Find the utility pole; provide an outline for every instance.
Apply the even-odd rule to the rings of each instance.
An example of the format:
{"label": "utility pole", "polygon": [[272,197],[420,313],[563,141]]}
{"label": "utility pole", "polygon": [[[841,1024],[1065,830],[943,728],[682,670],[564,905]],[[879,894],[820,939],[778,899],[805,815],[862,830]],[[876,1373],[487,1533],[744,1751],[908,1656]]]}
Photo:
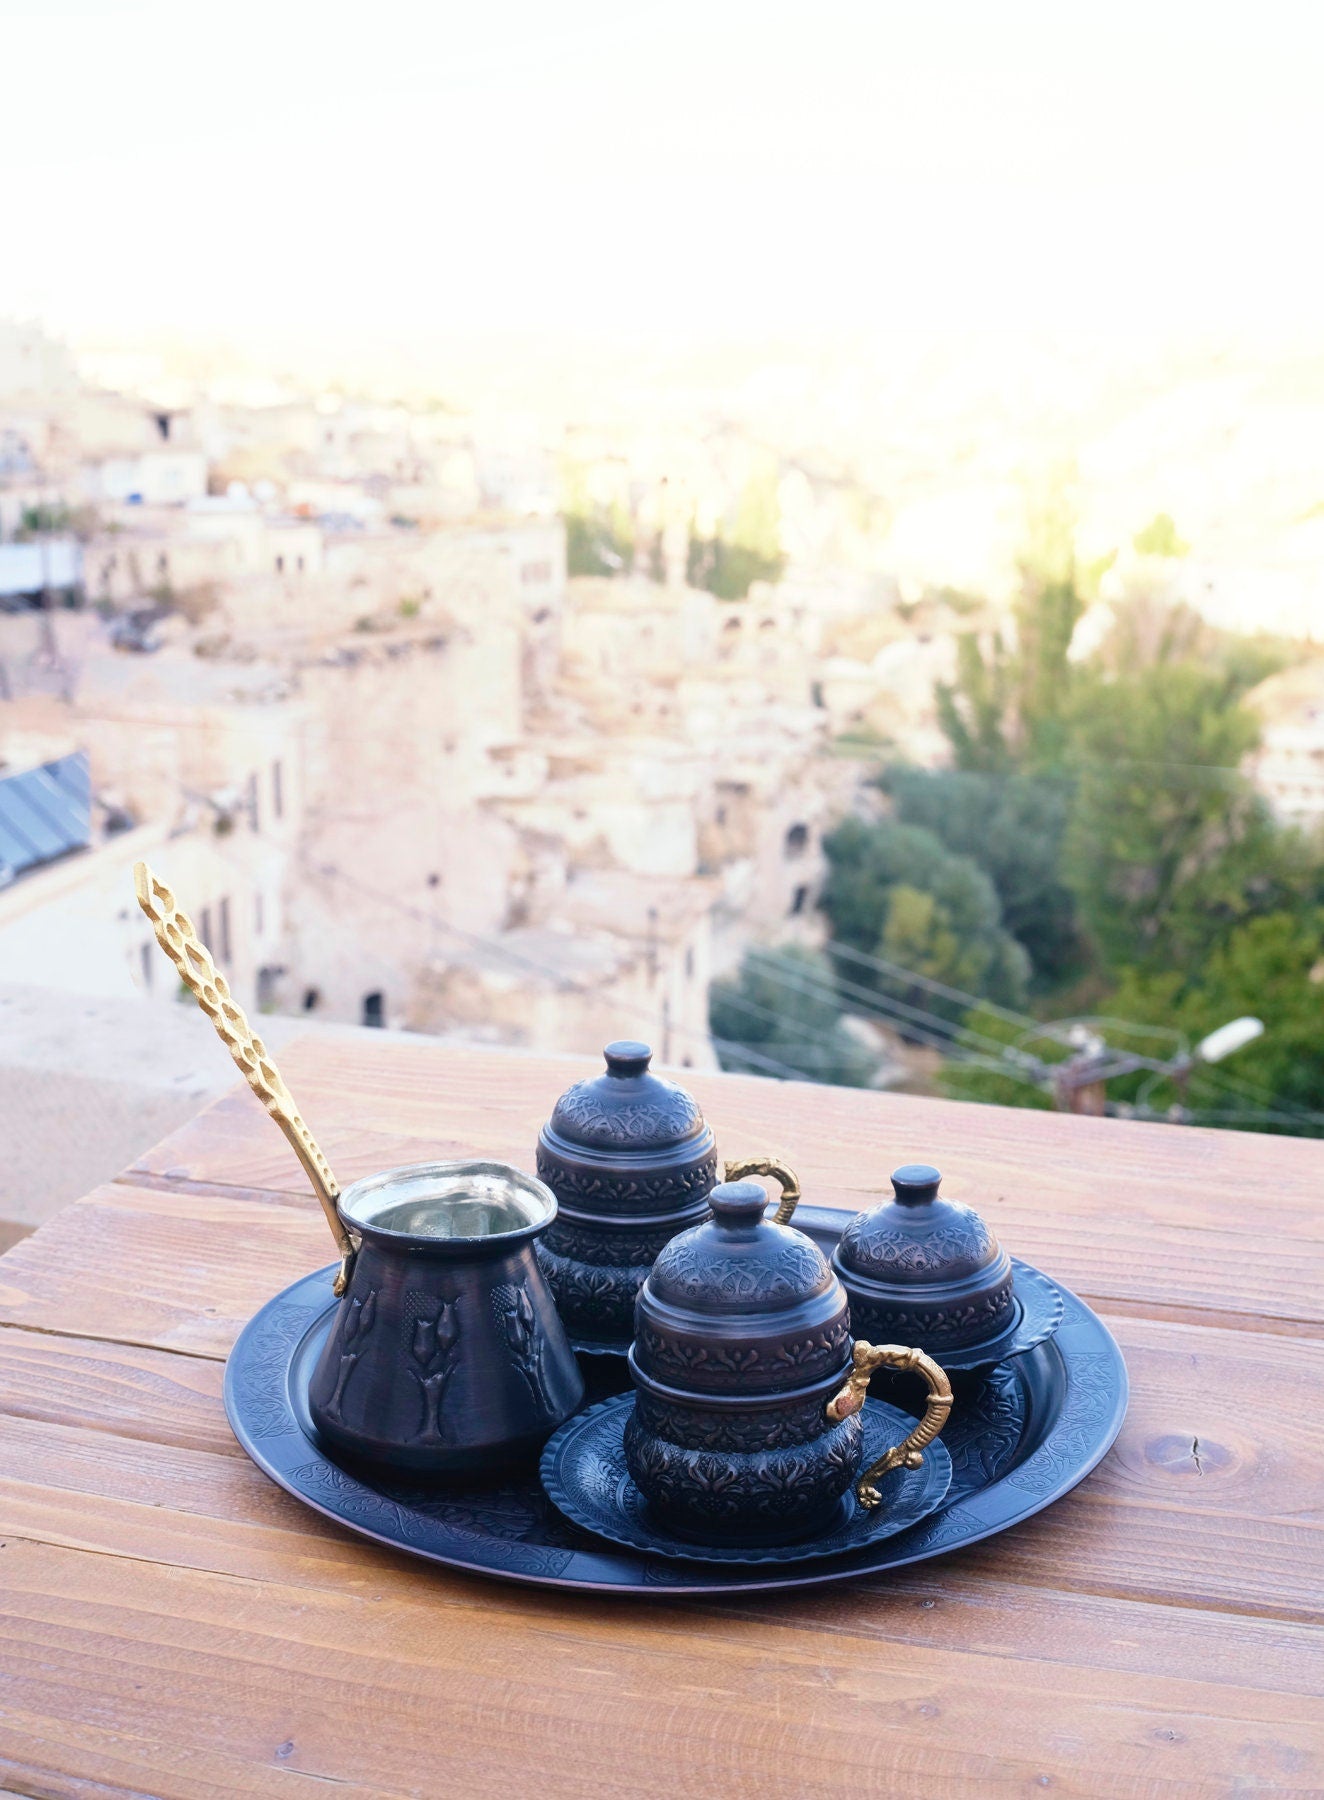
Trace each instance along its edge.
{"label": "utility pole", "polygon": [[1056,1109],[1086,1116],[1104,1116],[1107,1105],[1107,1080],[1146,1069],[1154,1080],[1167,1078],[1176,1082],[1184,1109],[1189,1078],[1198,1065],[1217,1063],[1264,1033],[1263,1021],[1247,1016],[1230,1021],[1205,1037],[1193,1050],[1185,1050],[1167,1060],[1158,1060],[1136,1053],[1111,1049],[1103,1037],[1082,1021],[1075,1022],[1066,1030],[1065,1041],[1076,1053],[1051,1068],[1052,1092]]}
{"label": "utility pole", "polygon": [[1079,1055],[1055,1067],[1053,1073],[1053,1096],[1056,1109],[1084,1116],[1101,1117],[1106,1114],[1107,1092],[1106,1080],[1098,1072],[1097,1060],[1087,1055]]}

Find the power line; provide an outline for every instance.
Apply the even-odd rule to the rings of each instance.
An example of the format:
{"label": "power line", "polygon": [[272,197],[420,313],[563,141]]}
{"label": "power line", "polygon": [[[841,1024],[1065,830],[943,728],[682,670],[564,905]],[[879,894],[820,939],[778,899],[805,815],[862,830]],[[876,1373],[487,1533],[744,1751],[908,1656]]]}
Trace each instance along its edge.
{"label": "power line", "polygon": [[[298,692],[267,698],[257,694],[206,696],[195,704],[210,716],[161,718],[149,712],[141,714],[120,714],[98,709],[91,700],[87,714],[78,714],[78,722],[127,724],[139,729],[251,730],[252,718],[228,718],[223,709],[263,707],[288,701],[298,705]],[[1254,779],[1235,765],[1212,765],[1172,761],[1116,758],[1105,761],[1082,762],[1070,771],[1036,773],[1030,780],[1045,783],[1073,783],[1082,772],[1110,772],[1118,768],[1152,772],[1163,771],[1214,776],[1255,791]],[[1324,789],[1324,774],[1296,771],[1282,777],[1292,785]],[[293,673],[341,666],[316,657],[294,664]],[[336,734],[342,741],[372,741],[370,733],[338,730]],[[383,633],[380,643],[413,646],[421,641],[415,637],[393,638]],[[212,666],[235,668],[237,682],[254,665],[239,662]],[[1004,774],[988,770],[988,778],[1006,781],[1021,779],[1014,771]],[[352,647],[357,650],[372,650],[359,639]],[[316,722],[299,720],[296,727],[300,731]],[[842,736],[836,742],[869,742]],[[273,670],[281,671],[285,665],[272,663]]]}
{"label": "power line", "polygon": [[[981,1067],[1041,1090],[1051,1086],[1054,1067],[1014,1046],[1004,1045],[935,1015],[847,983],[837,983],[838,991],[851,995],[869,995],[875,1015],[901,1018],[920,1041],[965,1065]],[[1267,1091],[1238,1083],[1235,1079],[1196,1062],[1192,1073],[1238,1095],[1255,1100],[1258,1105],[1235,1112],[1202,1114],[1207,1118],[1316,1127],[1324,1126],[1324,1114],[1285,1103]],[[989,1006],[1010,1021],[1030,1026],[1021,1043],[1041,1034],[1059,1042],[1059,1035],[1072,1024],[1168,1040],[1180,1054],[1187,1040],[1176,1028],[1097,1016],[1068,1021],[1036,1022],[1027,1015]],[[885,959],[852,952],[854,959],[897,977],[914,977],[919,983],[977,1007],[986,1003]],[[766,964],[764,972],[793,990],[825,997],[832,990],[806,970],[788,972]],[[1125,1072],[1148,1068],[1154,1079],[1177,1078],[1181,1072],[1168,1061],[1127,1052]],[[1156,1120],[1165,1120],[1165,1113],[1148,1108],[1142,1098],[1137,1107]],[[998,1054],[982,1054],[967,1047],[971,1042],[982,1043]]]}
{"label": "power line", "polygon": [[[919,1008],[897,998],[839,979],[832,987],[805,972],[797,983],[778,970],[774,977],[801,994],[852,1000],[860,1011],[895,1025],[899,1020],[921,1043],[967,1065],[994,1069],[1029,1086],[1044,1087],[1052,1080],[1052,1066],[1014,1046],[998,1042],[964,1024],[955,1024],[927,1008]],[[1066,1022],[1044,1023],[900,964],[834,940],[827,947],[836,955],[899,982],[914,985],[960,1005],[967,1011],[984,1011],[1022,1029],[1021,1044],[1040,1034],[1056,1042]],[[571,991],[592,992],[585,985],[498,942],[362,886],[374,899]],[[1229,1092],[1260,1102],[1263,1118],[1309,1126],[1324,1123],[1324,1115],[1276,1101],[1275,1096],[1223,1077],[1208,1077]],[[1103,1018],[1083,1022],[1115,1031],[1184,1041],[1174,1029]],[[753,1049],[722,1040],[719,1046],[788,1078],[805,1073]],[[176,719],[146,722],[171,730],[185,724],[208,730],[215,723],[238,724],[227,717],[219,720]],[[790,1048],[826,1047],[831,1040],[807,1030]],[[695,1039],[701,1035],[665,1018],[654,1022],[684,1038]],[[1166,1064],[1150,1057],[1139,1061],[1157,1076],[1173,1073]],[[295,720],[293,736],[303,741],[309,729],[309,720]],[[325,871],[344,878],[344,872],[326,864]],[[747,1010],[754,1010],[753,1002],[741,1001]],[[981,1055],[976,1045],[993,1054]]]}
{"label": "power line", "polygon": [[[786,1016],[747,998],[732,989],[724,994],[724,1002],[750,1014],[779,1025],[785,1023]],[[801,1025],[800,1030],[807,1035],[801,1037],[797,1042],[818,1044],[826,1048],[838,1048],[838,1041],[829,1034]]]}
{"label": "power line", "polygon": [[[717,1050],[731,1057],[756,1063],[778,1078],[802,1081],[810,1078],[803,1069],[797,1069],[741,1043],[712,1036],[711,1041]],[[798,1041],[786,1047],[792,1049],[802,1047]]]}
{"label": "power line", "polygon": [[1021,1027],[1026,1037],[1042,1034],[1050,1036],[1056,1031],[1080,1024],[1103,1031],[1124,1032],[1137,1037],[1164,1037],[1183,1047],[1187,1041],[1184,1034],[1172,1027],[1144,1024],[1098,1015],[1055,1021],[1043,1021],[934,979],[894,961],[860,951],[831,939],[825,947],[830,952],[931,991],[962,1004],[970,1011],[982,1011]]}
{"label": "power line", "polygon": [[1192,1076],[1206,1081],[1217,1089],[1236,1098],[1245,1098],[1254,1101],[1259,1110],[1271,1113],[1283,1121],[1324,1126],[1324,1113],[1283,1100],[1268,1090],[1244,1083],[1206,1065],[1196,1064]]}
{"label": "power line", "polygon": [[[325,876],[342,881],[367,897],[419,922],[439,929],[527,971],[551,980],[564,989],[590,995],[598,992],[593,986],[502,944],[496,939],[466,930],[441,917],[369,886],[331,862],[312,865]],[[693,1031],[674,1021],[651,1014],[645,1022],[694,1042],[711,1042],[717,1049],[740,1055],[779,1078],[805,1080],[805,1072],[751,1048]]]}
{"label": "power line", "polygon": [[[333,863],[313,864],[322,875],[344,882],[369,898],[423,924],[437,928],[529,972],[551,979],[564,989],[590,994],[596,991],[593,987],[484,935],[470,931],[399,898],[372,888]],[[752,1063],[776,1078],[805,1080],[806,1072],[752,1047],[721,1038],[707,1038],[719,1052]],[[942,1048],[960,1062],[1010,1073],[1001,1060],[979,1056],[958,1046],[933,1042],[933,1048]],[[694,1042],[703,1036],[678,1024],[652,1015],[648,1021]],[[802,1037],[786,1044],[787,1050],[810,1049],[827,1041],[817,1034],[814,1038]]]}
{"label": "power line", "polygon": [[[1011,1045],[1002,1044],[903,1003],[845,984],[847,990],[869,999],[876,1015],[889,1019],[888,1005],[909,1016],[909,1027],[920,1040],[963,1066],[981,1068],[1043,1091],[1052,1081],[1053,1067]],[[570,991],[593,994],[594,987],[485,935],[477,933],[357,880],[334,863],[313,864],[321,874],[346,883],[371,899]],[[695,1032],[674,1021],[651,1015],[648,1022],[685,1039],[706,1042],[730,1059],[753,1064],[775,1078],[803,1080],[807,1073],[748,1045]],[[1198,1117],[1217,1123],[1277,1123],[1300,1126],[1324,1126],[1324,1115],[1272,1105],[1237,1111],[1202,1110]],[[837,986],[814,977],[808,969],[791,972],[767,963],[764,971],[792,992],[817,998],[836,998]],[[788,1050],[821,1048],[831,1040],[804,1027],[805,1035],[786,1044]],[[775,1021],[780,1016],[740,996],[731,996],[747,1010]],[[1238,1084],[1197,1065],[1197,1074],[1236,1091]],[[1163,1122],[1168,1116],[1145,1105],[1143,1101],[1127,1110]],[[1176,1073],[1166,1066],[1144,1058],[1142,1063],[1158,1075]],[[971,1041],[984,1044],[996,1054],[982,1053],[970,1047]],[[1154,1027],[1155,1036],[1172,1028]],[[1197,1112],[1190,1110],[1184,1116],[1194,1121]],[[1258,1099],[1252,1088],[1241,1090]]]}
{"label": "power line", "polygon": [[[859,951],[831,940],[825,948],[897,979],[906,979],[954,1001],[965,1001],[972,1010],[983,1010],[1026,1028],[1021,1045],[1040,1035],[1060,1042],[1059,1034],[1077,1023],[1104,1032],[1169,1040],[1180,1055],[1188,1043],[1187,1035],[1175,1028],[1098,1015],[1059,1021],[1040,1021],[932,979],[893,961]],[[1286,1103],[1267,1090],[1240,1081],[1220,1070],[1216,1073],[1210,1065],[1194,1064],[1197,1075],[1233,1094],[1253,1100],[1258,1107],[1239,1116],[1324,1127],[1324,1113]],[[1155,1058],[1143,1058],[1140,1066],[1149,1068],[1156,1078],[1176,1076],[1169,1062]],[[1051,1079],[1050,1065],[1041,1065],[1044,1083]],[[1002,1071],[1020,1078],[1010,1066]]]}
{"label": "power line", "polygon": [[962,1004],[969,1010],[984,1010],[1011,1023],[1032,1027],[1036,1022],[1031,1015],[1015,1011],[951,986],[894,961],[860,951],[837,940],[829,940],[824,948],[829,952],[920,987]]}
{"label": "power line", "polygon": [[[966,1066],[980,1067],[1003,1074],[1026,1085],[1040,1086],[1040,1081],[1027,1071],[1009,1063],[1005,1057],[990,1057],[967,1049],[959,1043],[947,1041],[912,1027],[913,1031],[927,1047],[938,1050],[950,1060]],[[769,1021],[782,1022],[784,1016],[734,993],[729,993],[726,1001]],[[835,1048],[834,1039],[815,1032],[811,1037],[798,1037],[790,1047],[799,1048],[812,1044]],[[714,1039],[715,1044],[747,1053],[743,1045],[729,1045],[727,1040]],[[804,1071],[797,1071],[798,1078],[804,1078]]]}
{"label": "power line", "polygon": [[[957,1061],[995,1069],[1026,1084],[1041,1087],[1050,1079],[1049,1066],[1011,1046],[981,1036],[969,1029],[894,1000],[846,985],[846,992],[862,994],[869,1003],[858,1008],[893,1025],[903,1023],[908,1033],[924,1044]],[[794,993],[817,998],[838,999],[842,985],[819,981],[808,969],[794,971],[767,963],[761,971]],[[986,1046],[984,1055],[972,1048],[974,1043]]]}
{"label": "power line", "polygon": [[858,1010],[912,1023],[921,1030],[942,1035],[958,1042],[980,1045],[1000,1057],[1019,1058],[1024,1062],[1037,1061],[1019,1053],[1015,1047],[985,1036],[967,1025],[948,1020],[933,1012],[839,979],[834,982],[820,980],[807,970],[795,971],[794,978],[783,969],[778,969],[776,975],[784,984],[821,997],[844,996],[858,1003]]}
{"label": "power line", "polygon": [[1184,1048],[1188,1040],[1184,1033],[1173,1027],[1137,1023],[1104,1015],[1084,1015],[1065,1020],[1040,1022],[1034,1028],[1047,1034],[1074,1026],[1081,1026],[1101,1032],[1123,1032],[1139,1037],[1159,1037],[1175,1043],[1179,1048]]}

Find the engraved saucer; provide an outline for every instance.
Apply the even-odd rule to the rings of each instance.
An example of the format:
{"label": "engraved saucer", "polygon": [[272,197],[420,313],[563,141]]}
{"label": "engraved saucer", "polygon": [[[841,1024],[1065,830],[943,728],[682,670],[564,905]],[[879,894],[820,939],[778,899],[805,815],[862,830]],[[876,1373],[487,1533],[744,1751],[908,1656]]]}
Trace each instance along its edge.
{"label": "engraved saucer", "polygon": [[1054,1282],[1039,1270],[1013,1256],[1013,1317],[1004,1329],[991,1338],[957,1349],[946,1349],[932,1352],[948,1373],[982,1370],[1027,1353],[1055,1334],[1062,1322],[1065,1304],[1062,1292]]}
{"label": "engraved saucer", "polygon": [[[623,1444],[624,1426],[635,1404],[632,1392],[604,1400],[573,1417],[548,1442],[541,1459],[540,1476],[544,1490],[560,1512],[577,1525],[612,1542],[659,1555],[694,1562],[753,1564],[789,1562],[840,1555],[884,1540],[920,1522],[943,1505],[952,1479],[951,1457],[939,1439],[928,1446],[919,1469],[895,1468],[878,1483],[882,1504],[866,1511],[848,1491],[832,1521],[814,1536],[783,1545],[701,1545],[660,1528],[626,1468]],[[915,1427],[915,1420],[898,1408],[872,1398],[865,1402],[862,1469]]]}

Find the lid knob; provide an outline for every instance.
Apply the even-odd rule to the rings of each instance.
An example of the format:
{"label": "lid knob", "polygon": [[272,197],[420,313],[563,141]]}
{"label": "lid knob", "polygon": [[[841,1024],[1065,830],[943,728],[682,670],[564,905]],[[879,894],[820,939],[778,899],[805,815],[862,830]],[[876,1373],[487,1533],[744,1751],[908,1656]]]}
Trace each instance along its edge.
{"label": "lid knob", "polygon": [[639,1041],[627,1040],[617,1040],[605,1047],[604,1056],[609,1074],[618,1077],[629,1077],[641,1075],[648,1070],[652,1053],[650,1046]]}
{"label": "lid knob", "polygon": [[717,1222],[728,1227],[756,1222],[762,1218],[768,1203],[767,1194],[758,1183],[748,1180],[717,1184],[709,1193],[708,1202]]}
{"label": "lid knob", "polygon": [[937,1198],[941,1177],[940,1172],[930,1165],[911,1164],[901,1166],[894,1171],[891,1178],[897,1202],[903,1205],[919,1205],[931,1202]]}

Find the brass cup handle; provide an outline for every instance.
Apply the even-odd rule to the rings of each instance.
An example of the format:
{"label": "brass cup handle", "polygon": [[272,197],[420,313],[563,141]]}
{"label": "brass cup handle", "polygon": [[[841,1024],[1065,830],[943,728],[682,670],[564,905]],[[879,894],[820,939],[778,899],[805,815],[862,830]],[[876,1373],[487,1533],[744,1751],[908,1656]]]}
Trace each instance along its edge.
{"label": "brass cup handle", "polygon": [[837,1423],[862,1409],[873,1371],[884,1366],[915,1371],[922,1376],[929,1388],[925,1415],[903,1442],[889,1449],[863,1472],[856,1482],[855,1492],[860,1505],[869,1510],[881,1504],[876,1482],[896,1467],[919,1468],[924,1449],[939,1435],[947,1420],[953,1401],[951,1383],[942,1368],[922,1350],[893,1345],[875,1346],[859,1339],[853,1345],[853,1367],[844,1386],[827,1402],[827,1416]]}
{"label": "brass cup handle", "polygon": [[775,1224],[788,1225],[801,1197],[801,1186],[796,1173],[777,1157],[727,1160],[723,1166],[723,1181],[732,1182],[753,1176],[764,1177],[778,1181],[782,1191],[774,1218]]}

